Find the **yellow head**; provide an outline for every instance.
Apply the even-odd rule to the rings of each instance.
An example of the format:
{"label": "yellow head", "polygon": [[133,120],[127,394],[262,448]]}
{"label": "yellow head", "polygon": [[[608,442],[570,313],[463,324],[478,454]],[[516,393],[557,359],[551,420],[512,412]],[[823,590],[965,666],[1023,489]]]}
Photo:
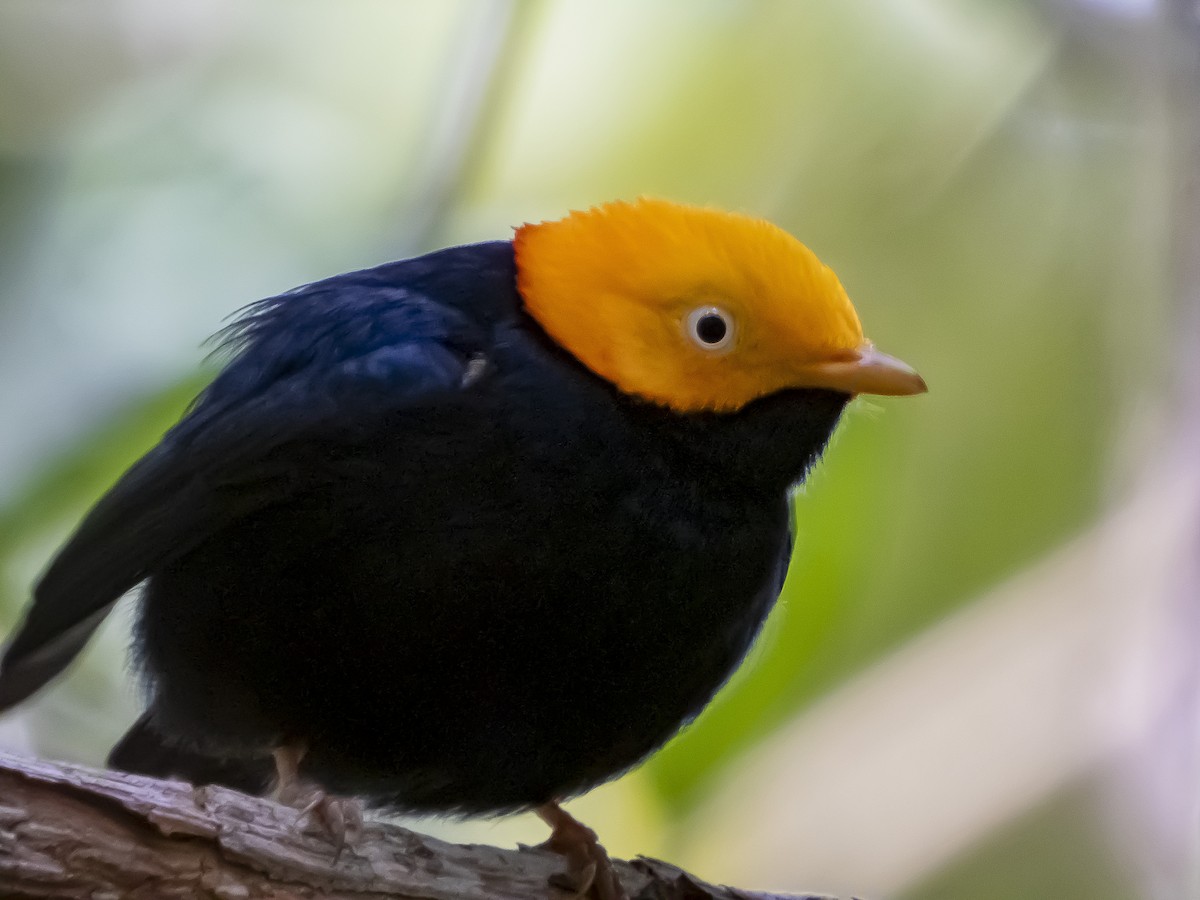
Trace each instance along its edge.
{"label": "yellow head", "polygon": [[858,317],[836,275],[799,241],[769,222],[742,215],[645,198],[632,202],[615,201],[556,221],[518,227],[514,240],[519,290],[530,313],[556,341],[594,372],[628,393],[682,412],[737,410],[756,398],[790,387],[824,387],[851,393],[908,394],[925,391],[924,381],[906,365],[874,350],[864,339]]}

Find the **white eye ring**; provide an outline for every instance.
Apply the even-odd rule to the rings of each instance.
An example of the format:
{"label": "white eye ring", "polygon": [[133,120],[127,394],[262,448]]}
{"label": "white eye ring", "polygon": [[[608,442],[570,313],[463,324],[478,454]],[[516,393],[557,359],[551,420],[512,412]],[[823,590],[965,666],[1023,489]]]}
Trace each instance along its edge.
{"label": "white eye ring", "polygon": [[686,335],[701,349],[710,352],[722,351],[732,346],[736,333],[735,324],[732,315],[722,308],[714,306],[703,306],[693,310],[688,314],[685,324]]}

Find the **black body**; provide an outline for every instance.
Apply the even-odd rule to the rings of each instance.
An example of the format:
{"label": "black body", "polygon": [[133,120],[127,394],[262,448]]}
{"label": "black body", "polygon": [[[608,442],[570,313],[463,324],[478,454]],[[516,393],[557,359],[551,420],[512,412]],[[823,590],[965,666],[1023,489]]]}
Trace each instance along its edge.
{"label": "black body", "polygon": [[[786,493],[819,455],[849,397],[832,391],[796,390],[764,397],[736,413],[682,415],[622,395],[554,344],[520,306],[511,243],[494,242],[449,250],[323,281],[253,306],[230,335],[238,353],[178,425],[101,500],[47,571],[0,671],[0,708],[18,702],[63,668],[118,596],[145,580],[134,646],[148,691],[149,711],[114,753],[114,764],[158,774],[191,774],[253,788],[266,784],[268,750],[287,741],[308,745],[302,772],[336,793],[359,794],[390,808],[471,813],[513,810],[580,793],[637,763],[699,712],[742,659],[778,594],[791,551]],[[229,769],[204,767],[209,756],[234,759]]]}

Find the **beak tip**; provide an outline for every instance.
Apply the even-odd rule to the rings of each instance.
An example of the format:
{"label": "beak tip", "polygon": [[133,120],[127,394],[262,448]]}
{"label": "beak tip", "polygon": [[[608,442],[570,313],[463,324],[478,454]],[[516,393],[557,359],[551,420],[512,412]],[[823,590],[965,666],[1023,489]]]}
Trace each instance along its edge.
{"label": "beak tip", "polygon": [[896,396],[907,396],[923,394],[929,390],[923,377],[913,368],[899,359],[880,352],[868,345],[861,353],[860,364],[869,386],[863,393]]}
{"label": "beak tip", "polygon": [[915,395],[923,394],[928,392],[928,387],[926,382],[922,376],[913,371],[911,388],[908,394]]}

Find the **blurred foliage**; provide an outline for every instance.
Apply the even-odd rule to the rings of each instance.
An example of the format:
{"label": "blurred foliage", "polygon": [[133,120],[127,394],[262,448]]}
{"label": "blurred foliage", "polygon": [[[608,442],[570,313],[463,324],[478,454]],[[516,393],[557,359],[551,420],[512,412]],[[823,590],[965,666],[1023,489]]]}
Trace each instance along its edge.
{"label": "blurred foliage", "polygon": [[1075,785],[1003,828],[987,846],[907,892],[904,896],[926,900],[1006,900],[1021,898],[1085,897],[1094,900],[1127,900],[1132,894],[1120,861],[1115,859],[1107,843],[1107,835],[1098,826],[1100,812],[1091,794],[1092,785]]}
{"label": "blurred foliage", "polygon": [[[965,0],[814,2],[416,3],[218,2],[9,3],[0,6],[0,422],[2,619],[13,623],[35,573],[86,507],[168,427],[198,387],[196,343],[243,303],[320,276],[449,243],[506,235],[509,226],[619,196],[653,193],[766,214],[801,237],[841,274],[873,339],[921,369],[932,393],[919,402],[858,404],[796,501],[797,554],[783,599],[752,659],[710,710],[630,781],[623,801],[686,831],[688,813],[742,751],[810,704],[1090,522],[1114,489],[1114,464],[1143,442],[1129,426],[1164,384],[1169,364],[1156,353],[1170,327],[1163,262],[1166,137],[1160,72],[1146,62],[1151,24],[1064,15],[1062,6]],[[86,658],[78,673],[27,714],[40,749],[97,760],[129,711],[114,635]],[[991,881],[1022,897],[1055,865],[1085,872],[1103,848],[1050,811],[1010,825],[989,853],[934,877],[909,897],[1002,896],[966,885],[1024,866],[1030,880]],[[1086,880],[1054,889],[1056,898],[1099,896]],[[1079,838],[1048,848],[1044,835],[1062,830]]]}

